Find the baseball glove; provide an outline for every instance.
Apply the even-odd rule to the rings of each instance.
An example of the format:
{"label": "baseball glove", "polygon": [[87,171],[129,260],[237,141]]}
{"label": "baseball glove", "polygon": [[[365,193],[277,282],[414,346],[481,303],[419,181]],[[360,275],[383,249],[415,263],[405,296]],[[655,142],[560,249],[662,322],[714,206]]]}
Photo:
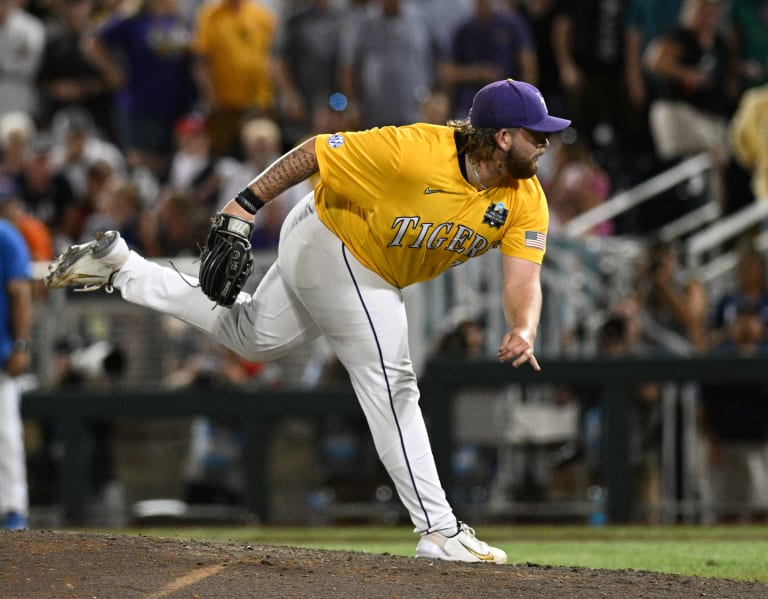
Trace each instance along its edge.
{"label": "baseball glove", "polygon": [[202,249],[200,258],[199,279],[200,286],[206,296],[218,305],[229,307],[233,304],[251,272],[253,267],[250,238],[252,223],[234,215],[218,213],[214,219],[205,245]]}

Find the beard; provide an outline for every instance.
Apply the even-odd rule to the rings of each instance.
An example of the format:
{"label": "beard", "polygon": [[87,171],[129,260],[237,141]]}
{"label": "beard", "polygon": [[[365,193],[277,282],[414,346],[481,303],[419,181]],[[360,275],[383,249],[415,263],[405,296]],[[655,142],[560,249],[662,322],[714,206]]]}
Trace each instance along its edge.
{"label": "beard", "polygon": [[531,178],[537,174],[538,166],[538,158],[531,159],[522,157],[511,150],[506,152],[502,159],[502,163],[506,171],[512,178],[521,179]]}

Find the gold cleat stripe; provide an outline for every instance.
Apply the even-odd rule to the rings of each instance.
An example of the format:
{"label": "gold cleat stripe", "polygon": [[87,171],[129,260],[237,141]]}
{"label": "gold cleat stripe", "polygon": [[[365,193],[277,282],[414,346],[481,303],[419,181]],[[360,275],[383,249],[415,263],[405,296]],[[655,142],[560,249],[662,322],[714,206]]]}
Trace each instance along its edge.
{"label": "gold cleat stripe", "polygon": [[481,554],[475,551],[466,545],[462,543],[461,544],[464,548],[473,555],[482,561],[494,561],[494,557],[492,553]]}

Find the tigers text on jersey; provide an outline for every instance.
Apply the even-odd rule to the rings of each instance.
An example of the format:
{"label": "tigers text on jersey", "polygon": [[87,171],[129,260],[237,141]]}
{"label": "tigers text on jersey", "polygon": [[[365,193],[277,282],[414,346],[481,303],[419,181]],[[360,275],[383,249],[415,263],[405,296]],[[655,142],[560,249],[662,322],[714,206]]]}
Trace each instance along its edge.
{"label": "tigers text on jersey", "polygon": [[497,246],[505,254],[539,263],[543,260],[549,217],[545,196],[537,178],[509,180],[508,184],[477,191],[464,177],[460,168],[453,127],[417,124],[403,127],[383,127],[358,132],[318,135],[315,144],[321,179],[314,192],[319,217],[349,248],[356,258],[391,284],[400,288],[435,277],[448,268]]}

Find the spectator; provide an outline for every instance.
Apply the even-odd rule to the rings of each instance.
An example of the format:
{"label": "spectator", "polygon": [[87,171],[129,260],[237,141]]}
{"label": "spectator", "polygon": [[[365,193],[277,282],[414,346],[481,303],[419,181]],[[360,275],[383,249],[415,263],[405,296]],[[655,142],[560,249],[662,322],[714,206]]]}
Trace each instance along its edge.
{"label": "spectator", "polygon": [[0,0],[0,63],[0,114],[5,114],[11,111],[26,111],[35,116],[38,110],[38,91],[36,85],[36,77],[42,56],[45,39],[44,26],[39,19],[21,8],[16,0]]}
{"label": "spectator", "polygon": [[484,346],[485,332],[478,318],[473,318],[468,314],[459,315],[453,328],[449,330],[438,339],[435,347],[434,354],[444,357],[457,357],[471,359],[478,359],[483,357],[485,345]]}
{"label": "spectator", "polygon": [[[710,473],[713,497],[713,507],[716,515],[733,516],[742,519],[757,511],[763,514],[768,507],[768,390],[764,384],[714,383],[703,386],[702,391],[704,429],[709,443]],[[737,305],[735,318],[727,328],[728,336],[715,351],[716,356],[765,356],[768,351],[766,344],[766,333],[762,318],[763,306],[758,302],[746,299]]]}
{"label": "spectator", "polygon": [[739,307],[746,303],[750,303],[759,306],[759,314],[764,326],[768,326],[768,283],[766,279],[766,263],[762,253],[754,247],[749,246],[741,251],[736,272],[736,284],[734,288],[725,292],[713,302],[714,307],[709,326],[712,347],[719,347],[729,339],[729,330],[733,325],[739,313]]}
{"label": "spectator", "polygon": [[[593,159],[589,148],[585,142],[578,140],[569,144],[560,142],[555,145],[553,176],[547,187],[547,195],[551,213],[550,232],[555,233],[567,225],[569,221],[583,213],[603,203],[608,197],[611,191],[611,182],[607,173]],[[589,234],[610,235],[614,232],[613,223],[609,220],[597,225]]]}
{"label": "spectator", "polygon": [[[96,163],[89,174],[94,188],[91,208],[88,215],[84,218],[80,240],[87,236],[92,237],[97,231],[114,230],[119,230],[131,247],[143,249],[139,230],[142,219],[143,209],[138,187],[134,184],[112,175],[103,171],[104,163]],[[106,173],[106,180],[100,181]]]}
{"label": "spectator", "polygon": [[365,128],[384,125],[404,125],[418,120],[420,104],[431,92],[436,83],[434,73],[442,57],[443,51],[419,12],[401,0],[377,0],[376,4],[360,21],[356,29],[344,41],[340,60],[342,90],[349,100],[350,116],[358,126]]}
{"label": "spectator", "polygon": [[80,107],[70,107],[60,111],[52,118],[52,131],[56,144],[52,147],[50,158],[52,168],[58,173],[65,175],[76,196],[82,201],[87,191],[87,173],[90,167],[97,162],[105,162],[115,175],[125,178],[128,174],[125,157],[117,146],[99,136],[90,114]]}
{"label": "spectator", "polygon": [[742,89],[747,89],[768,84],[768,0],[730,0],[730,12],[731,32],[739,63]]}
{"label": "spectator", "polygon": [[312,0],[306,8],[295,13],[286,20],[279,39],[278,50],[280,74],[283,81],[281,85],[280,112],[281,123],[286,137],[286,143],[289,147],[314,132],[315,114],[328,109],[331,94],[339,91],[338,79],[339,33],[343,20],[343,13],[334,7],[331,0]]}
{"label": "spectator", "polygon": [[258,2],[247,0],[216,0],[201,6],[197,16],[194,49],[196,57],[194,69],[195,77],[202,100],[208,112],[208,129],[214,154],[220,156],[237,154],[240,122],[245,114],[253,110],[269,113],[273,110],[275,96],[271,53],[277,26],[277,17],[272,11]]}
{"label": "spectator", "polygon": [[725,164],[727,143],[726,126],[738,94],[736,74],[733,69],[734,58],[720,29],[725,25],[720,3],[715,0],[685,0],[682,7],[679,26],[657,36],[650,42],[646,56],[646,66],[659,82],[657,98],[650,104],[649,121],[657,155],[663,160],[674,160],[705,151],[710,151],[720,164]]}
{"label": "spectator", "polygon": [[280,367],[276,364],[249,361],[223,346],[215,345],[204,346],[190,356],[184,358],[177,368],[168,374],[163,381],[164,386],[175,389],[190,386],[225,388],[242,388],[277,387],[281,386]]}
{"label": "spectator", "polygon": [[685,0],[682,6],[679,25],[651,40],[646,57],[646,64],[659,83],[657,96],[649,105],[649,124],[656,155],[663,161],[675,161],[703,152],[709,152],[715,163],[709,183],[697,202],[690,203],[689,209],[707,202],[713,202],[726,214],[743,204],[744,191],[748,192],[748,177],[731,158],[728,149],[728,123],[734,111],[740,93],[737,61],[734,50],[725,33],[727,22],[722,3],[717,0]]}
{"label": "spectator", "polygon": [[518,3],[521,15],[525,17],[530,27],[535,46],[535,51],[537,59],[539,88],[547,101],[551,111],[555,113],[566,113],[564,93],[560,80],[552,42],[554,19],[556,14],[557,0],[524,0]]}
{"label": "spectator", "polygon": [[768,199],[768,134],[768,82],[766,84],[748,89],[741,97],[729,125],[729,140],[734,159],[749,173],[750,183],[750,189],[754,198],[763,201]]}
{"label": "spectator", "polygon": [[282,144],[281,132],[278,125],[274,120],[255,114],[243,120],[240,132],[240,140],[241,152],[247,158],[242,163],[230,157],[224,161],[225,165],[222,172],[222,181],[223,185],[219,199],[219,208],[238,194],[236,190],[240,189],[274,161],[280,155]]}
{"label": "spectator", "polygon": [[87,30],[91,25],[91,19],[94,8],[94,0],[60,0],[53,4],[57,18],[52,20],[46,35],[46,41],[41,64],[37,79],[41,95],[40,121],[43,127],[49,127],[54,114],[65,108],[76,107],[84,109],[93,119],[100,134],[110,138],[114,138],[111,104],[112,98],[111,90],[100,72],[84,54],[82,46]]}
{"label": "spectator", "polygon": [[475,0],[419,0],[418,6],[428,25],[432,30],[433,37],[438,40],[439,46],[446,49],[450,48],[450,39],[458,27],[462,23],[472,15]]}
{"label": "spectator", "polygon": [[[345,8],[341,34],[345,39],[355,35],[366,16],[370,11],[373,5],[378,0],[349,0]],[[442,3],[445,0],[436,0]]]}
{"label": "spectator", "polygon": [[673,244],[664,242],[655,242],[649,249],[646,263],[641,265],[636,290],[636,300],[643,317],[643,328],[645,333],[652,334],[655,338],[657,348],[689,354],[707,350],[708,346],[706,318],[708,300],[706,290],[699,280],[685,276],[680,267],[677,251]]}
{"label": "spectator", "polygon": [[606,2],[602,0],[589,0],[580,3],[564,2],[559,4],[554,13],[552,36],[554,53],[561,84],[575,128],[590,147],[602,149],[607,154],[606,159],[614,157],[618,150],[630,146],[635,129],[640,127],[639,117],[631,109],[623,83],[624,55],[623,5],[619,2]]}
{"label": "spectator", "polygon": [[[632,142],[636,149],[637,163],[632,169],[637,175],[626,184],[633,185],[640,180],[646,179],[665,166],[657,160],[650,130],[647,125],[650,104],[658,92],[655,77],[644,63],[644,56],[651,41],[660,34],[673,27],[677,22],[683,0],[628,0],[625,14],[624,25],[625,30],[624,43],[624,74],[626,91],[630,105],[639,125],[636,129]],[[666,198],[658,200],[666,202]]]}
{"label": "spectator", "polygon": [[210,209],[215,208],[221,180],[217,171],[220,160],[211,152],[211,141],[206,128],[204,116],[196,114],[187,114],[176,123],[175,130],[175,140],[176,150],[172,157],[168,179],[165,186],[192,195],[195,202]]}
{"label": "spectator", "polygon": [[451,37],[450,55],[442,70],[443,82],[449,90],[453,90],[453,102],[454,114],[461,119],[468,114],[474,95],[481,87],[495,80],[506,78],[520,79],[537,86],[538,78],[538,65],[535,45],[528,22],[520,13],[496,10],[492,0],[475,0],[475,11],[469,18],[460,24]]}
{"label": "spectator", "polygon": [[9,222],[20,232],[27,246],[32,260],[41,261],[50,261],[54,257],[52,240],[50,232],[44,223],[27,212],[21,199],[15,181],[11,178],[0,174],[0,218]]}
{"label": "spectator", "polygon": [[76,241],[80,226],[79,209],[77,198],[65,175],[56,172],[49,161],[53,143],[51,138],[45,135],[38,135],[28,145],[22,171],[16,178],[21,196],[28,211],[43,222],[49,229],[54,239],[54,251],[58,252]]}
{"label": "spectator", "polygon": [[625,17],[625,73],[627,89],[630,99],[634,106],[645,114],[649,103],[655,94],[653,78],[644,64],[643,57],[651,41],[674,25],[678,20],[683,0],[629,0]]}
{"label": "spectator", "polygon": [[0,356],[3,366],[0,376],[0,529],[22,529],[28,527],[28,492],[22,422],[20,410],[21,395],[16,377],[24,373],[30,366],[29,346],[32,322],[32,308],[31,273],[29,253],[21,235],[8,221],[0,220],[0,254],[2,281],[0,288]]}
{"label": "spectator", "polygon": [[[116,228],[126,240],[130,247],[154,257],[163,257],[170,254],[164,253],[163,241],[160,237],[162,231],[157,220],[156,209],[145,207],[139,186],[131,181],[118,180],[114,182],[115,189],[107,198],[105,208],[106,216],[116,223]],[[103,226],[99,229],[92,227],[92,231],[107,229]]]}
{"label": "spectator", "polygon": [[79,200],[78,205],[80,225],[74,241],[79,241],[87,230],[96,232],[85,225],[94,214],[100,212],[109,201],[109,196],[115,192],[117,178],[111,166],[105,161],[96,161],[88,167],[86,174],[85,191]]}
{"label": "spectator", "polygon": [[[198,257],[200,244],[205,241],[210,224],[210,218],[208,209],[198,203],[191,195],[171,189],[166,189],[153,209],[157,226],[157,256],[191,256]],[[183,214],[185,218],[178,218],[178,214]]]}
{"label": "spectator", "polygon": [[27,112],[19,111],[14,111],[3,114],[0,118],[0,150],[2,154],[2,172],[14,177],[20,174],[23,168],[27,145],[36,132],[36,126],[32,118]]}
{"label": "spectator", "polygon": [[[239,191],[280,156],[283,146],[281,132],[276,122],[270,119],[258,116],[254,116],[243,121],[241,132],[241,142],[245,158],[243,162],[232,159],[223,159],[218,169],[218,175],[222,183],[219,199],[219,206],[223,205],[237,195]],[[286,191],[280,201],[261,210],[254,220],[254,227],[251,238],[253,249],[276,248],[278,240],[280,225],[290,209],[298,203],[305,194],[312,190],[307,184],[299,184]]]}
{"label": "spectator", "polygon": [[144,0],[136,13],[128,15],[114,13],[94,36],[90,37],[86,46],[87,54],[116,92],[115,107],[119,145],[125,153],[130,168],[147,167],[159,181],[165,178],[173,146],[173,126],[178,118],[189,111],[196,98],[191,72],[191,29],[178,14],[177,0]]}

